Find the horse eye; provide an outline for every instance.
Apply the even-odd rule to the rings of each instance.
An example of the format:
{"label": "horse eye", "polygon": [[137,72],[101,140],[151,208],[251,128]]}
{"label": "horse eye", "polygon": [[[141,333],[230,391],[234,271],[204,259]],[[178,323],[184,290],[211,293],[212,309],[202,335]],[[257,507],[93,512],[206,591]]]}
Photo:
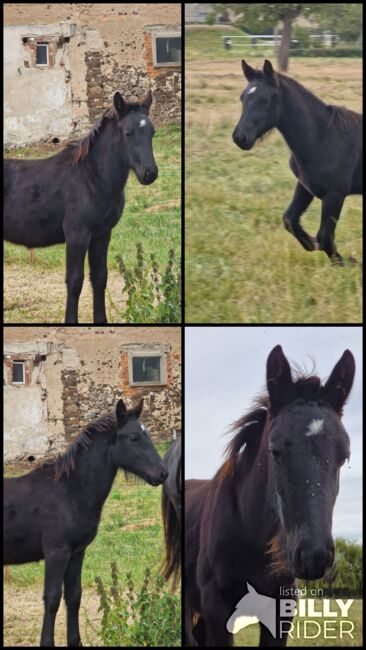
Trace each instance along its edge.
{"label": "horse eye", "polygon": [[130,131],[126,132],[125,131],[125,135],[128,137],[130,137],[132,134],[132,132]]}
{"label": "horse eye", "polygon": [[269,103],[269,99],[267,98],[261,98],[261,100],[260,100],[262,104],[267,104]]}
{"label": "horse eye", "polygon": [[130,440],[135,441],[139,440],[138,439],[138,436],[134,434],[133,434],[129,436]]}

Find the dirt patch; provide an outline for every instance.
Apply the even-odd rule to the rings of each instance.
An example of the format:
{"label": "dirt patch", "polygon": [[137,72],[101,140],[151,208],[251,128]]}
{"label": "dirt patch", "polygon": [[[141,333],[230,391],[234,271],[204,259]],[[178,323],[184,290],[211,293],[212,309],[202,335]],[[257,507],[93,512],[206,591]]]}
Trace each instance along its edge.
{"label": "dirt patch", "polygon": [[[6,580],[4,586],[4,623],[3,627],[4,639],[4,647],[39,647],[40,637],[43,615],[42,585],[22,587],[12,585],[10,580]],[[98,611],[99,599],[96,593],[91,589],[84,589],[82,597],[80,612],[80,632],[82,640],[84,646],[97,647],[103,645],[101,640],[93,628],[98,629],[101,615]],[[57,615],[55,629],[55,646],[66,646],[66,609],[63,601]],[[87,622],[88,618],[92,625]]]}
{"label": "dirt patch", "polygon": [[156,524],[158,520],[155,518],[149,518],[151,519],[146,519],[137,523],[130,524],[126,525],[123,525],[122,528],[123,532],[127,531],[140,529],[148,527]]}
{"label": "dirt patch", "polygon": [[[64,272],[33,268],[29,273],[26,268],[13,265],[4,269],[4,323],[41,323],[45,322],[52,323],[62,323],[64,319],[64,311],[66,303],[66,288],[64,276]],[[109,271],[106,302],[108,319],[110,323],[122,322],[120,318],[110,304],[111,300],[119,311],[124,307],[125,301],[122,290],[123,282],[119,272]],[[84,283],[79,305],[79,323],[89,323],[93,322],[92,305],[92,289],[89,281],[86,276]]]}

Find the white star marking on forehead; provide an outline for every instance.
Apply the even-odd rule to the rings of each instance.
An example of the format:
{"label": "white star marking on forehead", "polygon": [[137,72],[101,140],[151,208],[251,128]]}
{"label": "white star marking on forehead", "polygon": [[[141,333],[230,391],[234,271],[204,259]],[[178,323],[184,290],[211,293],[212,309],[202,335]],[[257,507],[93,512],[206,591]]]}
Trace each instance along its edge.
{"label": "white star marking on forehead", "polygon": [[253,87],[249,89],[247,93],[248,95],[254,93],[256,90],[257,88],[258,87],[254,86]]}
{"label": "white star marking on forehead", "polygon": [[324,424],[324,419],[313,419],[308,426],[308,428],[305,434],[305,436],[309,436],[316,435],[322,432]]}
{"label": "white star marking on forehead", "polygon": [[144,127],[146,124],[146,119],[141,119],[139,125],[140,127]]}

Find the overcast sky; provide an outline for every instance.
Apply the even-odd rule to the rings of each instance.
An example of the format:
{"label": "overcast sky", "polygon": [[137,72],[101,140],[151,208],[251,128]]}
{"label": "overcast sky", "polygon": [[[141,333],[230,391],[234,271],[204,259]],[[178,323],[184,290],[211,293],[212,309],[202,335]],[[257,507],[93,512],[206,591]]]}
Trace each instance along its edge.
{"label": "overcast sky", "polygon": [[225,433],[226,427],[245,412],[253,399],[265,386],[265,371],[268,354],[276,344],[280,344],[289,361],[304,365],[310,372],[315,362],[316,373],[322,380],[326,379],[346,348],[350,349],[356,360],[356,376],[350,396],[344,410],[343,422],[351,440],[351,460],[341,468],[341,485],[334,512],[333,535],[361,541],[362,479],[362,327],[282,327],[185,327],[185,478],[211,478],[223,460],[223,453],[228,437]]}

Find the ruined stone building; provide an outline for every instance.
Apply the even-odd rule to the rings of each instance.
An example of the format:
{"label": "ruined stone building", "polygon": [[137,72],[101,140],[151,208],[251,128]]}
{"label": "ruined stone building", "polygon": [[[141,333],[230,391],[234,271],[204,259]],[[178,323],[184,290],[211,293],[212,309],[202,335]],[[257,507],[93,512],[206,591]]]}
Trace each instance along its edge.
{"label": "ruined stone building", "polygon": [[178,435],[181,430],[181,331],[179,327],[51,327],[20,327],[4,327],[4,453],[6,462],[19,459],[32,461],[41,458],[51,457],[64,450],[85,425],[103,413],[113,410],[117,399],[122,397],[129,407],[134,406],[143,396],[144,404],[141,420],[150,432],[153,440],[171,439],[174,429]]}
{"label": "ruined stone building", "polygon": [[180,121],[181,85],[181,3],[119,3],[113,4],[75,3],[5,3],[4,8],[4,38],[5,144],[10,147],[39,142],[58,142],[84,133],[112,102],[114,94],[118,89],[127,100],[137,101],[151,89],[153,94],[152,118],[156,125]]}

